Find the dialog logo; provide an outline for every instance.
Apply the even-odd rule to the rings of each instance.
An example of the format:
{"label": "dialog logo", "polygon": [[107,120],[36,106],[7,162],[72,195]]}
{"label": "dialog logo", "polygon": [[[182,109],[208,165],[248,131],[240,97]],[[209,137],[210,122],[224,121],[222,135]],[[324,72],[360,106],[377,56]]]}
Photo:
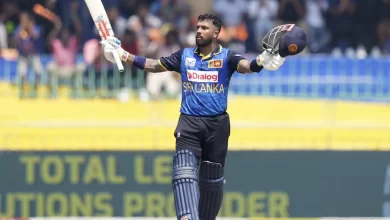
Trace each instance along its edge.
{"label": "dialog logo", "polygon": [[187,75],[188,81],[195,82],[203,82],[218,83],[218,71],[203,71],[187,70]]}

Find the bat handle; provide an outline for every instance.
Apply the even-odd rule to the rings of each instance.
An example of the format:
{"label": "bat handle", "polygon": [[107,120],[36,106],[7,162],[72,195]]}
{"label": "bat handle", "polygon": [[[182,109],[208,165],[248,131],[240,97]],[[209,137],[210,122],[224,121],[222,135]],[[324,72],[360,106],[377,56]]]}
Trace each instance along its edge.
{"label": "bat handle", "polygon": [[123,72],[124,70],[124,68],[121,60],[117,52],[113,51],[113,56],[116,62],[118,68],[120,72]]}

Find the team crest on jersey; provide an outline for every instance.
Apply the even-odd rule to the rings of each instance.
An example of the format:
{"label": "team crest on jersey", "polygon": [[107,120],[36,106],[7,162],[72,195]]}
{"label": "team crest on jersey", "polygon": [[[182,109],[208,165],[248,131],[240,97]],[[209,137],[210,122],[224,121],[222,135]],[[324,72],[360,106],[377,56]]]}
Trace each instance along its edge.
{"label": "team crest on jersey", "polygon": [[196,64],[196,59],[194,58],[186,58],[185,61],[185,66],[192,67],[194,67]]}
{"label": "team crest on jersey", "polygon": [[223,63],[222,60],[223,59],[218,59],[214,60],[210,60],[208,63],[208,68],[222,68]]}

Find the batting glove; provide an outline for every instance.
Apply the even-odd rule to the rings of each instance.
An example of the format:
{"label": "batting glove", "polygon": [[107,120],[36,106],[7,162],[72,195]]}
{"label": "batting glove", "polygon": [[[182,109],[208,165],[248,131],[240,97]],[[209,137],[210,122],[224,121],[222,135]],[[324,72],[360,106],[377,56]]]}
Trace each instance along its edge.
{"label": "batting glove", "polygon": [[281,57],[279,54],[276,54],[271,61],[268,67],[269,68],[272,70],[276,70],[280,68],[280,66],[282,66],[286,58]]}
{"label": "batting glove", "polygon": [[271,70],[273,71],[279,69],[280,66],[284,64],[285,58],[282,57],[278,54],[273,54],[268,51],[264,51],[262,54],[258,55],[257,59],[256,60],[258,65],[262,65],[266,70]]}
{"label": "batting glove", "polygon": [[262,52],[264,53],[258,55],[256,59],[256,62],[258,66],[263,66],[265,69],[265,66],[268,66],[271,61],[272,60],[274,55],[267,51]]}
{"label": "batting glove", "polygon": [[129,53],[124,50],[121,46],[121,41],[118,39],[114,37],[109,36],[106,40],[101,41],[100,43],[102,46],[104,53],[104,57],[109,61],[113,63],[116,63],[114,56],[116,56],[113,54],[115,54],[119,55],[120,59],[125,62],[126,62],[129,56]]}

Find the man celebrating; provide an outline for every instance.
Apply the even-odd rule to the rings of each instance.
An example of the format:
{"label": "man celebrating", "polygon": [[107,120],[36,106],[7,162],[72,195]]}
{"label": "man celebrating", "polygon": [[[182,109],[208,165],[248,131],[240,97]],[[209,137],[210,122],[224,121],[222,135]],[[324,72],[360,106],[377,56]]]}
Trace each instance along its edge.
{"label": "man celebrating", "polygon": [[[173,158],[173,170],[172,183],[177,219],[200,220],[212,220],[216,218],[222,203],[224,179],[224,167],[228,146],[228,139],[230,135],[230,120],[227,111],[227,98],[230,79],[234,72],[245,73],[259,72],[264,68],[268,70],[277,70],[283,63],[285,59],[278,54],[268,50],[257,56],[255,60],[249,61],[240,55],[216,43],[222,25],[220,20],[217,16],[210,14],[203,14],[198,17],[196,40],[197,48],[184,48],[167,57],[162,57],[157,60],[132,55],[122,49],[118,39],[111,37],[102,43],[106,59],[115,63],[113,53],[117,53],[123,61],[133,65],[148,72],[154,72],[175,71],[181,74],[182,84],[182,93],[181,114],[174,135],[176,139],[176,152]],[[267,36],[274,42],[276,38]]]}

